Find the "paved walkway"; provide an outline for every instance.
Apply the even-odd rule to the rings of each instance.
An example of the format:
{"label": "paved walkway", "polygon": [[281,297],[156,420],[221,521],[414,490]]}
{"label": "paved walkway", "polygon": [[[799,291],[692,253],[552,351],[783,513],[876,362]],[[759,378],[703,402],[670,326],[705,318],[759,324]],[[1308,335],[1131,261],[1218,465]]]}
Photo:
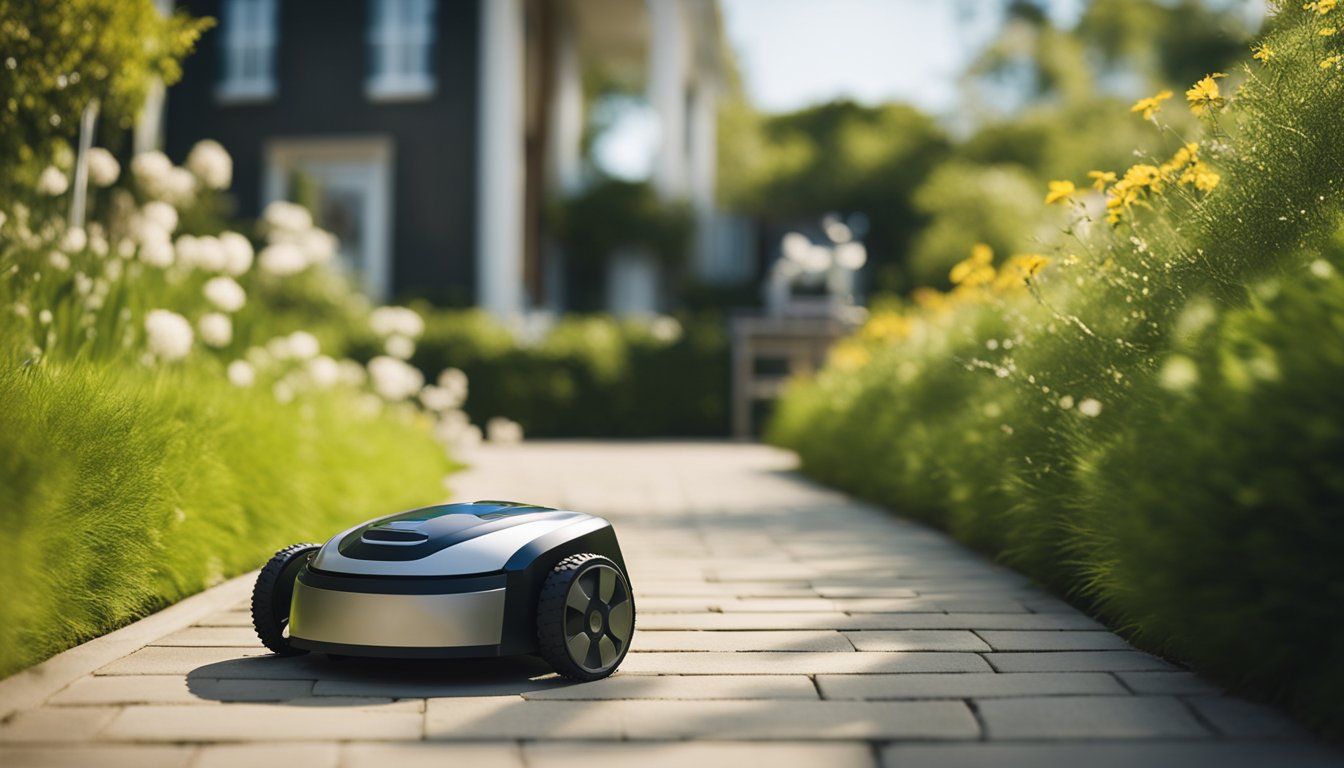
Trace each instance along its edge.
{"label": "paved walkway", "polygon": [[0,766],[54,765],[201,766],[540,766],[864,766],[1184,766],[1340,765],[1344,760],[1274,712],[1233,698],[1161,659],[1141,653],[1075,610],[936,533],[802,480],[792,472],[790,455],[760,446],[694,443],[543,443],[481,450],[471,471],[453,478],[457,498],[510,498],[603,514],[617,523],[638,599],[638,633],[618,676],[591,684],[564,684],[534,659],[441,663],[269,658],[249,629],[246,576],[0,685]]}

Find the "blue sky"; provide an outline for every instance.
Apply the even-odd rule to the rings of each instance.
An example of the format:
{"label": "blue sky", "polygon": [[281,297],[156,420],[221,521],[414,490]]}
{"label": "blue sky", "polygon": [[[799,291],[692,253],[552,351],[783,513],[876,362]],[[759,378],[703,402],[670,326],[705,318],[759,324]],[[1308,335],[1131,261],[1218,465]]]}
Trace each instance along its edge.
{"label": "blue sky", "polygon": [[[957,96],[957,76],[994,33],[1002,16],[1003,0],[720,0],[727,37],[736,54],[749,98],[759,109],[776,113],[845,97],[872,104],[888,101],[906,101],[940,115],[953,109]],[[1069,24],[1079,13],[1081,0],[1055,0],[1050,4],[1056,21]]]}
{"label": "blue sky", "polygon": [[[892,101],[909,102],[937,115],[947,115],[956,106],[958,75],[997,30],[1007,0],[720,0],[727,38],[734,51],[750,101],[766,112],[785,112],[843,97],[871,104]],[[597,162],[610,173],[627,178],[647,178],[658,140],[658,120],[649,109],[631,109],[594,146]],[[1071,24],[1080,12],[1083,0],[1050,0],[1051,12],[1057,23]]]}

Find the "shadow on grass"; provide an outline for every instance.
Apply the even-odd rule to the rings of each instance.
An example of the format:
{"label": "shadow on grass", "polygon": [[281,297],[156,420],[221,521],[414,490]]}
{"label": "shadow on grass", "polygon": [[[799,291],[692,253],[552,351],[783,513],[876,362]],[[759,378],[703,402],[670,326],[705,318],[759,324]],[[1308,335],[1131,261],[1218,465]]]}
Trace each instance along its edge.
{"label": "shadow on grass", "polygon": [[559,689],[576,684],[556,676],[545,662],[533,656],[452,660],[421,660],[338,658],[317,653],[300,656],[256,656],[231,659],[200,666],[187,674],[188,690],[197,697],[211,701],[296,703],[292,700],[302,698],[304,705],[350,706],[350,699],[393,699],[437,697],[504,696]]}

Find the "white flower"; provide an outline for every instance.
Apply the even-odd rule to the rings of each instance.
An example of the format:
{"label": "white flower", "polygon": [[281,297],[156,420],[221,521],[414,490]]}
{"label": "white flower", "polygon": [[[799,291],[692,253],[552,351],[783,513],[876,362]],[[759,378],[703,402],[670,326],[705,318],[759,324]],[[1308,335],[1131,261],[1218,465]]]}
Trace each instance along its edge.
{"label": "white flower", "polygon": [[145,328],[147,335],[147,343],[151,353],[164,360],[177,360],[183,358],[190,352],[193,341],[193,333],[190,323],[182,316],[169,310],[157,309],[149,312],[145,321]]}
{"label": "white flower", "polygon": [[96,255],[100,257],[107,256],[109,249],[109,245],[105,237],[98,233],[89,236],[88,248]]}
{"label": "white flower", "polygon": [[252,265],[254,254],[251,242],[244,236],[236,232],[226,231],[219,235],[218,240],[223,250],[224,256],[224,272],[235,277],[244,274]]}
{"label": "white flower", "polygon": [[399,401],[415,395],[423,385],[423,376],[419,370],[396,358],[385,356],[378,356],[368,362],[368,369],[374,390],[385,399],[391,401]]}
{"label": "white flower", "polygon": [[2,210],[0,210],[0,229],[4,226],[7,221],[8,217],[6,213]]}
{"label": "white flower", "polygon": [[190,202],[194,195],[196,188],[196,178],[187,170],[183,168],[173,167],[164,179],[162,185],[161,198],[180,204]]}
{"label": "white flower", "polygon": [[83,251],[88,244],[88,238],[84,229],[80,227],[70,227],[63,235],[61,244],[61,248],[69,252]]}
{"label": "white flower", "polygon": [[120,165],[111,152],[101,147],[91,147],[86,156],[89,182],[93,185],[99,187],[108,187],[115,183],[120,173]]}
{"label": "white flower", "polygon": [[421,389],[419,396],[420,402],[427,410],[438,413],[448,411],[458,407],[461,403],[451,391],[434,385],[427,385]]}
{"label": "white flower", "polygon": [[337,252],[338,244],[334,235],[319,228],[312,228],[298,236],[298,245],[304,252],[310,264],[324,264],[330,261]]}
{"label": "white flower", "polygon": [[658,316],[652,322],[650,328],[652,335],[659,341],[665,343],[670,343],[674,342],[680,338],[682,334],[682,326],[675,318],[668,316]]}
{"label": "white flower", "polygon": [[66,175],[54,166],[49,166],[43,170],[38,179],[36,189],[41,194],[54,197],[64,194],[69,186],[69,181]]}
{"label": "white flower", "polygon": [[225,189],[230,185],[233,167],[232,159],[224,147],[214,140],[206,139],[195,144],[188,154],[186,166],[206,188],[220,190]]}
{"label": "white flower", "polygon": [[179,261],[186,265],[199,268],[208,272],[218,272],[224,270],[227,262],[227,257],[224,248],[218,239],[210,235],[197,237],[182,235],[177,242],[177,252]]}
{"label": "white flower", "polygon": [[351,386],[360,386],[365,382],[367,375],[364,366],[354,360],[346,358],[338,361],[339,377],[341,382]]}
{"label": "white flower", "polygon": [[284,232],[301,232],[310,229],[313,224],[310,212],[301,205],[285,201],[276,201],[269,204],[263,212],[262,218],[270,231],[278,230]]}
{"label": "white flower", "polygon": [[137,185],[145,192],[152,197],[164,197],[163,193],[168,183],[167,179],[173,169],[173,165],[166,155],[156,150],[151,150],[134,155],[131,162],[131,172]]}
{"label": "white flower", "polygon": [[175,208],[167,203],[160,201],[153,201],[148,203],[139,211],[137,233],[141,238],[158,234],[169,235],[176,229],[179,217]]}
{"label": "white flower", "polygon": [[[264,351],[267,356],[271,359],[278,360],[285,360],[294,356],[289,344],[289,340],[287,336],[277,336],[267,342]],[[260,360],[253,360],[254,363],[260,365]],[[253,358],[251,352],[249,352],[249,359]]]}
{"label": "white flower", "polygon": [[1323,259],[1316,259],[1309,266],[1310,272],[1316,277],[1320,279],[1329,279],[1335,272],[1333,265]]}
{"label": "white flower", "polygon": [[227,368],[227,376],[230,383],[238,387],[250,387],[255,383],[256,375],[253,366],[246,361],[241,359],[232,361]]}
{"label": "white flower", "polygon": [[480,444],[482,440],[481,430],[470,422],[466,415],[462,412],[457,410],[450,410],[443,413],[434,429],[434,438],[446,447],[459,450],[472,448]]}
{"label": "white flower", "polygon": [[59,251],[52,251],[49,255],[48,259],[51,266],[58,271],[65,271],[69,269],[71,265],[71,261],[67,255]]}
{"label": "white flower", "polygon": [[287,338],[290,354],[297,359],[306,360],[316,357],[320,352],[320,344],[317,338],[307,331],[293,331]]}
{"label": "white flower", "polygon": [[457,407],[468,398],[468,378],[464,372],[456,368],[449,368],[442,371],[438,378],[438,387],[448,393],[456,403],[453,407]]}
{"label": "white flower", "polygon": [[228,316],[220,313],[208,313],[199,320],[198,326],[203,343],[215,348],[222,348],[227,346],[232,342],[233,332],[232,322]]}
{"label": "white flower", "polygon": [[410,339],[404,336],[394,335],[385,340],[384,348],[387,354],[403,360],[407,360],[414,354],[415,348],[415,343]]}
{"label": "white flower", "polygon": [[341,377],[340,365],[331,357],[324,355],[320,355],[310,360],[307,365],[307,372],[310,379],[315,386],[323,389],[331,387],[338,383]]}
{"label": "white flower", "polygon": [[1096,417],[1102,412],[1102,405],[1098,400],[1091,398],[1087,398],[1078,403],[1078,412],[1083,415],[1089,417]]}
{"label": "white flower", "polygon": [[494,417],[487,422],[486,433],[490,442],[503,445],[512,445],[521,442],[523,438],[523,429],[518,423],[503,417]]}
{"label": "white flower", "polygon": [[[93,290],[94,286],[94,280],[82,272],[76,272],[73,277],[77,294],[83,297],[88,297]],[[108,284],[99,282],[99,287],[104,287]]]}
{"label": "white flower", "polygon": [[53,313],[49,309],[44,309],[39,312],[38,318],[41,325],[50,325],[54,319]]}
{"label": "white flower", "polygon": [[165,234],[154,238],[143,241],[139,251],[140,260],[152,266],[166,269],[174,263],[174,250],[171,242]]}
{"label": "white flower", "polygon": [[385,306],[374,310],[370,317],[370,325],[377,335],[384,338],[399,335],[413,340],[420,337],[424,330],[424,320],[414,311],[405,307]]}
{"label": "white flower", "polygon": [[285,243],[270,244],[262,250],[258,258],[260,268],[266,273],[277,276],[289,276],[302,271],[307,268],[308,264],[303,251],[293,244]]}
{"label": "white flower", "polygon": [[1074,405],[1074,398],[1068,394],[1059,398],[1058,403],[1059,407],[1066,410],[1071,409]]}

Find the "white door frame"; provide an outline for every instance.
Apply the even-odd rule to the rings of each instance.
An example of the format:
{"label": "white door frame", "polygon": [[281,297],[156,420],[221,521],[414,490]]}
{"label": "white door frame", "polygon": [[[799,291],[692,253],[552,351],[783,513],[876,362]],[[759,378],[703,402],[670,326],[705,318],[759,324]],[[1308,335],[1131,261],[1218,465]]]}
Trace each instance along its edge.
{"label": "white door frame", "polygon": [[394,143],[390,137],[293,137],[269,139],[264,144],[265,167],[262,182],[262,206],[284,198],[290,173],[308,163],[345,161],[354,162],[368,162],[372,171],[369,182],[369,205],[363,225],[361,251],[365,258],[364,271],[360,276],[362,287],[369,297],[376,301],[386,300],[390,292],[392,268],[393,178]]}

